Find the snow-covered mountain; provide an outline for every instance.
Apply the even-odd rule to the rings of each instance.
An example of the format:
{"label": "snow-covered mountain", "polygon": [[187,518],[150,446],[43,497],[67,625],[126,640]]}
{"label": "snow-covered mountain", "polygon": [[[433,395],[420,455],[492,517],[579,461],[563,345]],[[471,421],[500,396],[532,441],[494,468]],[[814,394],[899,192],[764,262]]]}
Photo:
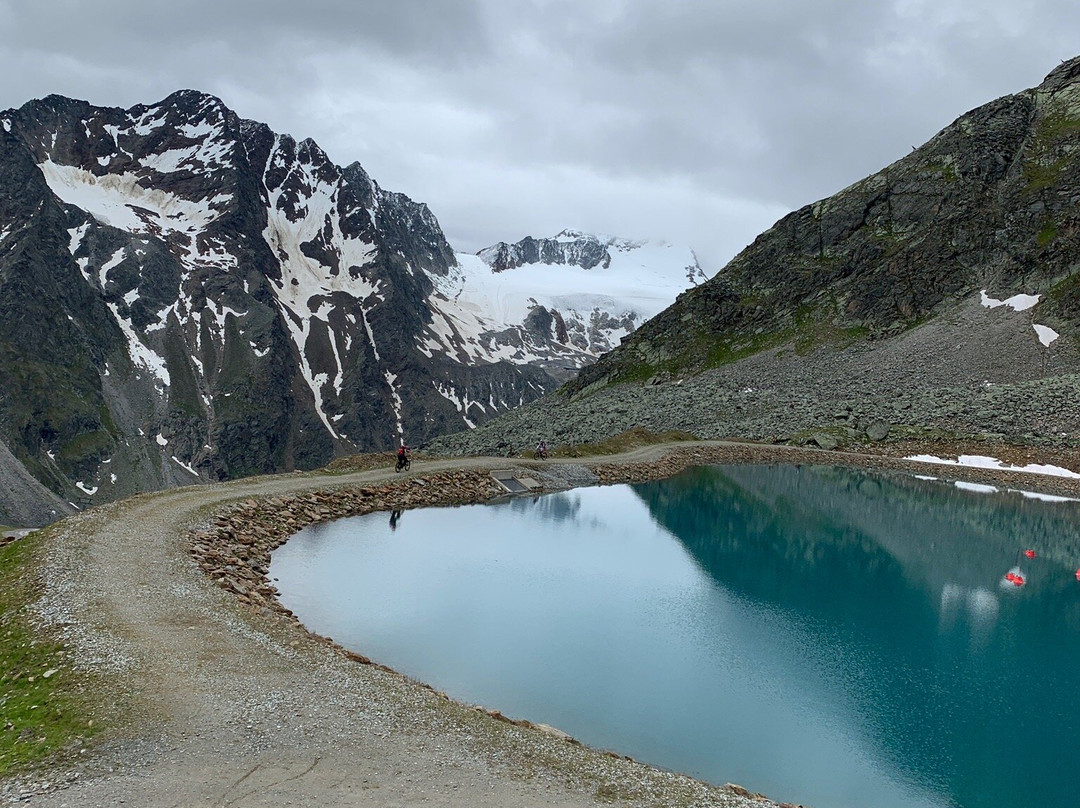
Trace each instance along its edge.
{"label": "snow-covered mountain", "polygon": [[[455,256],[428,206],[379,187],[357,162],[341,169],[312,140],[299,140],[238,116],[215,97],[189,90],[125,111],[52,95],[0,113],[0,521],[41,521],[49,515],[150,488],[322,465],[338,453],[392,448],[402,438],[413,445],[484,421],[554,389],[560,373],[589,361],[675,297],[700,271],[689,251],[567,233],[555,239],[494,246],[479,256]],[[4,499],[5,479],[40,492]]]}
{"label": "snow-covered mountain", "polygon": [[427,304],[434,278],[446,276],[457,261],[427,206],[380,188],[357,163],[341,169],[311,140],[299,141],[236,115],[216,97],[183,90],[155,104],[118,110],[52,95],[0,114],[0,479],[27,471],[53,493],[22,521],[144,489],[324,464],[339,452],[390,448],[403,438],[414,445],[534,399],[555,384],[541,369],[502,361],[459,361],[456,356],[419,350],[432,317]]}
{"label": "snow-covered mountain", "polygon": [[456,352],[461,361],[490,361],[497,359],[540,365],[560,379],[618,345],[622,338],[672,303],[680,292],[707,280],[692,250],[660,242],[635,241],[566,230],[549,239],[526,238],[514,244],[501,242],[474,255],[457,254],[457,264],[445,276],[433,277],[435,292],[429,300],[433,316],[422,350]]}

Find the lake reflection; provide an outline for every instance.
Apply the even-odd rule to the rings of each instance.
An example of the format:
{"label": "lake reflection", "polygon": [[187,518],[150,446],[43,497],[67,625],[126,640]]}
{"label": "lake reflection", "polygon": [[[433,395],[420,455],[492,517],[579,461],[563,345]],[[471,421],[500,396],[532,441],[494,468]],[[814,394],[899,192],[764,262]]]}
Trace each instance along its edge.
{"label": "lake reflection", "polygon": [[[560,727],[586,742],[714,781],[731,780],[779,799],[828,808],[851,806],[1038,806],[1071,804],[1080,735],[1080,587],[1065,564],[1080,556],[1077,503],[1049,503],[1013,496],[980,494],[902,476],[873,476],[841,469],[743,466],[699,469],[655,483],[587,489],[487,506],[418,510],[365,516],[307,529],[275,552],[270,574],[281,578],[282,600],[314,630],[460,698]],[[1030,584],[1017,592],[999,589],[999,579],[1028,545],[1040,556],[1024,565]]]}

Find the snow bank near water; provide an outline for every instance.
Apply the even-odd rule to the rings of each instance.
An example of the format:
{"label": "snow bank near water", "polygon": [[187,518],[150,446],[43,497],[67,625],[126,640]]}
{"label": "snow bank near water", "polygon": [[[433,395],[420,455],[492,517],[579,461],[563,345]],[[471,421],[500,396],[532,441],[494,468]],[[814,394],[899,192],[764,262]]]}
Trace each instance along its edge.
{"label": "snow bank near water", "polygon": [[1002,471],[1013,471],[1049,475],[1076,479],[1080,479],[1080,474],[1062,467],[1044,464],[1029,464],[1022,467],[1018,466],[1004,465],[1002,461],[992,457],[976,455],[960,455],[957,460],[939,458],[932,455],[912,455],[903,459],[920,462],[991,469]]}

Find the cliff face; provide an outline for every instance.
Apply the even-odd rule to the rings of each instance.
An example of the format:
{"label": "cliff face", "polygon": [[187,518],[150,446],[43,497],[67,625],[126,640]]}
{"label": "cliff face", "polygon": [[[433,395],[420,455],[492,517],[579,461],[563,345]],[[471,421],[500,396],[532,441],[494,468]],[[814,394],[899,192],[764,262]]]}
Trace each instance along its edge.
{"label": "cliff face", "polygon": [[752,243],[710,281],[687,292],[604,359],[581,374],[569,389],[576,391],[597,383],[646,377],[659,371],[686,372],[714,366],[793,340],[842,344],[897,335],[986,289],[996,299],[1023,292],[1042,296],[1034,313],[1071,338],[1075,333],[1080,310],[1076,260],[1080,247],[1080,57],[1057,67],[1039,87],[991,102],[960,117],[924,145],[880,171],[829,198],[793,211]]}

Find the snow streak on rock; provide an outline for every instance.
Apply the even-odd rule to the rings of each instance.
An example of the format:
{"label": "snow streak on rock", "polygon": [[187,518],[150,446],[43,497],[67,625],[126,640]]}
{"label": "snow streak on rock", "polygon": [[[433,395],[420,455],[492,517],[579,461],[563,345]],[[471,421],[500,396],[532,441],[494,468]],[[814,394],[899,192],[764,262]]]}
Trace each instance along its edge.
{"label": "snow streak on rock", "polygon": [[[268,224],[262,235],[281,263],[281,279],[274,282],[275,291],[301,360],[304,377],[315,398],[317,412],[329,432],[340,438],[328,416],[324,397],[327,384],[340,396],[343,371],[337,334],[330,322],[330,313],[336,308],[335,297],[341,295],[361,303],[378,297],[378,286],[365,279],[362,270],[376,254],[376,246],[358,238],[344,236],[340,221],[348,214],[340,209],[341,175],[319,176],[318,169],[325,169],[325,162],[315,165],[311,159],[310,146],[277,137],[263,172],[263,182],[268,201]],[[308,345],[314,319],[320,321],[328,330],[335,363],[335,376],[313,372],[309,361]],[[303,247],[318,243],[334,257],[335,265],[329,266]],[[285,179],[274,183],[269,177],[273,169],[286,169]],[[364,325],[374,349],[375,341],[364,311]]]}
{"label": "snow streak on rock", "polygon": [[453,385],[445,384],[433,380],[433,384],[438,393],[456,406],[467,426],[471,429],[476,427],[476,423],[468,417],[468,413],[471,406],[477,406],[484,410],[483,406],[477,402],[469,400],[466,395],[460,395]]}

